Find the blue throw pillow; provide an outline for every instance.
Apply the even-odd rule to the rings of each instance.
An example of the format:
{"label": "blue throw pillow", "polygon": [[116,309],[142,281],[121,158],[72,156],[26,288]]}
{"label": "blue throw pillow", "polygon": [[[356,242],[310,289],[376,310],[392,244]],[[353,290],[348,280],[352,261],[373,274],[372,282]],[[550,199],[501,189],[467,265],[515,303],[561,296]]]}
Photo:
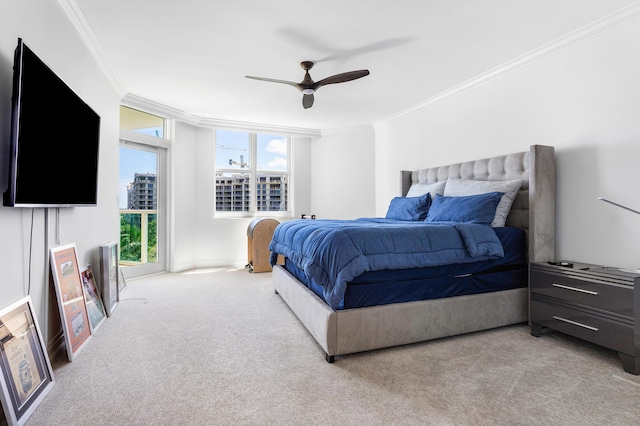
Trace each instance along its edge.
{"label": "blue throw pillow", "polygon": [[434,199],[428,212],[425,222],[457,222],[472,223],[490,225],[495,217],[496,209],[504,193],[500,192],[492,192],[483,194],[466,196],[445,196],[437,195]]}
{"label": "blue throw pillow", "polygon": [[386,219],[392,219],[412,221],[422,221],[426,218],[431,202],[431,197],[429,193],[416,197],[396,197],[392,199],[386,215]]}

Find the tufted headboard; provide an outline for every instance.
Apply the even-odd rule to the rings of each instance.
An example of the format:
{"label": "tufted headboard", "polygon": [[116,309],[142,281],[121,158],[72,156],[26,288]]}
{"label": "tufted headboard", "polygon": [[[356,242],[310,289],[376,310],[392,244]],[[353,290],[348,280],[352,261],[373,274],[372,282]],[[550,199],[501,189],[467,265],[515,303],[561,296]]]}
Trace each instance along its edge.
{"label": "tufted headboard", "polygon": [[415,183],[429,184],[447,180],[449,177],[478,180],[502,180],[523,179],[523,184],[515,199],[505,225],[524,229],[528,236],[528,253],[530,262],[555,260],[554,238],[555,230],[555,168],[554,147],[533,144],[528,151],[437,167],[412,171],[401,171],[401,195],[406,195],[411,185]]}

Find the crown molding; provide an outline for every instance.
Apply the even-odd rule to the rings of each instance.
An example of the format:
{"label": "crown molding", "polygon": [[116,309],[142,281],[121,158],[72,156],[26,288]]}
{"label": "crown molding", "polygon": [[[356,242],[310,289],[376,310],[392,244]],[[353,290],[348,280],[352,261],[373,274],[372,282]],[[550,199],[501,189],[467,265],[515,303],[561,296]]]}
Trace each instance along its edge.
{"label": "crown molding", "polygon": [[314,138],[317,138],[321,136],[321,131],[317,129],[283,126],[260,123],[235,121],[202,117],[199,125],[205,127],[210,127],[234,130],[249,130],[257,132],[283,134],[295,136],[306,136]]}
{"label": "crown molding", "polygon": [[106,77],[120,98],[124,97],[127,92],[125,88],[98,41],[75,1],[76,0],[56,0],[57,3],[71,22],[79,34]]}
{"label": "crown molding", "polygon": [[475,89],[542,60],[615,29],[639,18],[640,14],[640,2],[636,2],[630,5],[542,46],[477,76],[440,93],[417,104],[385,118],[373,123],[373,127],[376,128],[400,118],[427,109],[447,100]]}
{"label": "crown molding", "polygon": [[202,118],[194,114],[190,114],[169,106],[144,98],[131,94],[127,94],[122,98],[121,105],[132,108],[165,118],[173,119],[195,125],[200,125]]}
{"label": "crown molding", "polygon": [[241,130],[245,131],[249,130],[259,132],[283,134],[301,136],[318,137],[322,136],[320,130],[314,129],[274,125],[259,123],[227,120],[205,117],[189,113],[131,94],[126,94],[122,100],[121,104],[135,109],[201,127],[207,127],[234,130]]}

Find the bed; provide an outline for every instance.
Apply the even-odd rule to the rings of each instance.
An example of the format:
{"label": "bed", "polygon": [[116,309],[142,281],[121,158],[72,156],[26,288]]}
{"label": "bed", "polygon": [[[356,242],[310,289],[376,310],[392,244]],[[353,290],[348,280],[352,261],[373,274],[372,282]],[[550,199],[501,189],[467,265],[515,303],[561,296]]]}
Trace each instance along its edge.
{"label": "bed", "polygon": [[[414,189],[449,185],[454,189],[457,182],[482,185],[521,181],[501,223],[491,222],[494,227],[473,224],[456,226],[425,226],[420,219],[402,227],[392,219],[373,218],[354,221],[324,221],[302,220],[286,222],[279,225],[271,242],[274,288],[323,349],[328,362],[334,362],[336,356],[413,343],[525,322],[528,318],[528,263],[554,260],[555,159],[553,146],[534,145],[527,151],[450,165],[400,173],[400,195],[390,203],[416,200]],[[433,249],[445,252],[459,247],[440,246],[440,239],[462,244],[465,251],[477,257],[451,264],[445,259],[424,265],[413,259],[422,259],[414,241],[430,241]],[[316,253],[324,245],[327,252],[322,257],[348,256],[339,269],[328,267],[319,276],[305,259],[312,256],[287,249],[286,235],[295,235],[310,253]],[[429,197],[429,215],[445,205],[445,201],[482,198],[487,206],[489,196],[457,197],[456,191]],[[355,232],[370,232],[360,228],[382,229],[383,234],[376,243],[368,246],[362,243]],[[315,236],[322,233],[343,235],[339,241],[310,247]],[[360,256],[348,253],[351,244],[373,256],[378,263],[354,261]],[[376,254],[377,246],[394,246],[387,254]],[[478,236],[483,244],[477,247],[466,235]],[[504,252],[500,255],[495,246],[496,237]],[[285,255],[285,262],[276,262],[278,255]],[[389,287],[386,294],[378,290]],[[494,230],[487,234],[485,228]],[[518,251],[511,247],[523,247]]]}

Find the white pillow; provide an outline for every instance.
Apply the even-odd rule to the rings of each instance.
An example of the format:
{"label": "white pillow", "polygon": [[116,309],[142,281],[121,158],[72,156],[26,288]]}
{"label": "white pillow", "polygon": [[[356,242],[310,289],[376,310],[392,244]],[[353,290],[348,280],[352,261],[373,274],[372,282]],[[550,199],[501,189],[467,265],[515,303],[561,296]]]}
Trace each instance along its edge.
{"label": "white pillow", "polygon": [[441,181],[430,184],[426,184],[418,183],[411,185],[407,193],[406,197],[414,197],[423,195],[430,192],[432,200],[438,194],[443,196],[446,181]]}
{"label": "white pillow", "polygon": [[495,216],[491,226],[494,227],[501,227],[505,226],[506,220],[514,200],[524,180],[487,181],[453,178],[449,178],[446,182],[444,193],[445,196],[461,196],[482,194],[490,192],[500,192],[504,193],[497,207]]}

